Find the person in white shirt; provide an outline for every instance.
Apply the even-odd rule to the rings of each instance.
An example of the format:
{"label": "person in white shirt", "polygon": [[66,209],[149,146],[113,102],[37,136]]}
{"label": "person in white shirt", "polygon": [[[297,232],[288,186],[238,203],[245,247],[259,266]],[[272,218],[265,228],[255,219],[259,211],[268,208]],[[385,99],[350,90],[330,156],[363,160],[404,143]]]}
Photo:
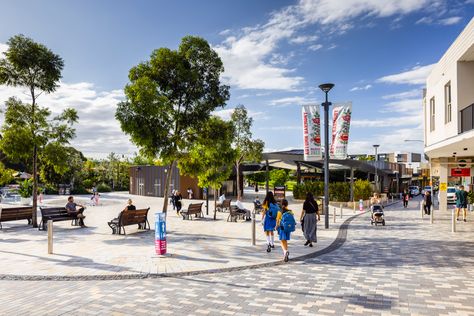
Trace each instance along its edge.
{"label": "person in white shirt", "polygon": [[246,221],[250,221],[251,219],[251,215],[250,210],[246,209],[241,201],[242,200],[237,200],[235,205],[236,205],[237,209],[238,208],[237,212],[244,214],[245,214],[246,217]]}

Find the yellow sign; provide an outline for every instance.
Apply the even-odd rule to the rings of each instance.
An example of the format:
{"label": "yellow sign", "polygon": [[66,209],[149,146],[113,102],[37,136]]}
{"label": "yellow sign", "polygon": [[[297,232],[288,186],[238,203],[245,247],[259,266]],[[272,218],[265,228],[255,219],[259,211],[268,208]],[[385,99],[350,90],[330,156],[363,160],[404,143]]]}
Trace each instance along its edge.
{"label": "yellow sign", "polygon": [[439,186],[439,190],[442,191],[447,191],[447,183],[440,183]]}

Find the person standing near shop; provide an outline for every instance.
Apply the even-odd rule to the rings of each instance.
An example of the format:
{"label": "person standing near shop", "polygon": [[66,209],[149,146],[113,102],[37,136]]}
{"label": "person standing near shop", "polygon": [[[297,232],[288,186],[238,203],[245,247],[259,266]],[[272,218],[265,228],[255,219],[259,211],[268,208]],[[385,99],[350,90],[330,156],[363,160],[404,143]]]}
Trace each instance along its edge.
{"label": "person standing near shop", "polygon": [[276,225],[279,236],[279,238],[283,252],[284,258],[284,262],[288,262],[289,260],[288,241],[290,240],[291,234],[295,229],[295,223],[294,215],[292,211],[288,209],[288,202],[285,198],[282,201],[282,209],[278,212],[276,220]]}
{"label": "person standing near shop", "polygon": [[408,190],[404,190],[403,195],[402,193],[403,204],[404,208],[407,208],[408,207],[408,203],[410,196],[408,192],[406,191]]}
{"label": "person standing near shop", "polygon": [[271,249],[274,248],[274,232],[276,225],[276,218],[278,214],[279,207],[274,197],[273,192],[269,191],[266,196],[262,206],[263,206],[262,219],[264,232],[266,236],[267,244],[267,252],[271,252]]}
{"label": "person standing near shop", "polygon": [[467,197],[468,195],[466,191],[464,191],[464,187],[465,186],[461,185],[455,194],[456,196],[456,217],[458,222],[459,220],[459,215],[461,208],[463,211],[463,221],[466,222],[467,220]]}
{"label": "person standing near shop", "polygon": [[313,247],[313,242],[317,243],[317,223],[320,219],[319,209],[317,204],[312,193],[307,193],[306,199],[303,205],[303,209],[301,214],[300,221],[302,225],[303,231],[306,241],[305,246]]}
{"label": "person standing near shop", "polygon": [[432,198],[430,192],[431,191],[426,190],[424,197],[424,213],[428,215],[430,215],[431,211],[432,202]]}

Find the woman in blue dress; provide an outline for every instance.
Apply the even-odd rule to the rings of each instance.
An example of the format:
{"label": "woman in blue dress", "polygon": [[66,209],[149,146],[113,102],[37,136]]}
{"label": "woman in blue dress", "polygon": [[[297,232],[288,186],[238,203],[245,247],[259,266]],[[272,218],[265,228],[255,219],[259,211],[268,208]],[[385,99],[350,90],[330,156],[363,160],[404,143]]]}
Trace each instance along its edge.
{"label": "woman in blue dress", "polygon": [[271,252],[271,249],[274,248],[274,232],[276,225],[276,218],[278,214],[279,207],[274,197],[273,192],[269,191],[266,196],[262,206],[263,208],[262,217],[264,233],[265,233],[267,242],[267,252]]}

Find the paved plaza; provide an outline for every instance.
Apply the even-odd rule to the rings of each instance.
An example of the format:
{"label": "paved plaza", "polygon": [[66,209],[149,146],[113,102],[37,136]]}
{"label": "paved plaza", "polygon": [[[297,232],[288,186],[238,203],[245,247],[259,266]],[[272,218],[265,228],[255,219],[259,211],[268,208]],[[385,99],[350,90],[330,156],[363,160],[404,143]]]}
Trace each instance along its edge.
{"label": "paved plaza", "polygon": [[[71,281],[0,281],[2,315],[38,314],[59,315],[131,314],[182,315],[474,315],[474,232],[474,215],[467,223],[459,222],[456,234],[451,233],[450,214],[436,214],[434,224],[430,224],[428,218],[421,219],[417,201],[411,201],[408,209],[400,209],[400,203],[386,208],[387,227],[369,225],[368,214],[357,216],[342,226],[335,246],[324,252],[314,254],[314,258],[261,268],[219,273],[209,273],[138,279]],[[301,244],[299,240],[290,242],[290,252]]]}

